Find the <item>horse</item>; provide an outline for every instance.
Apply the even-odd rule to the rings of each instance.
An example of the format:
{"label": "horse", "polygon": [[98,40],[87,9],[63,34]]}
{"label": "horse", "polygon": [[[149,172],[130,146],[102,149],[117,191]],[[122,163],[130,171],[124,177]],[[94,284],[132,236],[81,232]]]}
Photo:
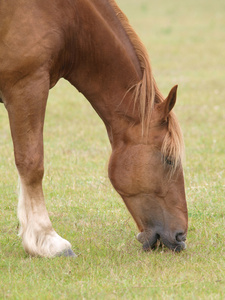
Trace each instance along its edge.
{"label": "horse", "polygon": [[46,106],[49,90],[54,87],[60,78],[66,79],[80,92],[85,96],[104,123],[112,149],[108,167],[109,178],[114,188],[118,192],[137,225],[139,232],[137,238],[145,251],[152,250],[159,242],[170,249],[178,252],[184,249],[188,226],[188,216],[182,162],[184,147],[182,132],[173,110],[177,96],[177,86],[173,87],[166,98],[160,92],[154,79],[147,50],[123,13],[114,0],[56,0],[52,1],[38,0],[2,0],[0,4],[0,98],[8,113],[16,166],[19,174],[19,197],[18,206],[19,232],[24,250],[31,256],[49,257],[62,256],[76,256],[72,249],[70,242],[58,235],[52,225],[46,207],[42,187],[44,170],[43,130]]}

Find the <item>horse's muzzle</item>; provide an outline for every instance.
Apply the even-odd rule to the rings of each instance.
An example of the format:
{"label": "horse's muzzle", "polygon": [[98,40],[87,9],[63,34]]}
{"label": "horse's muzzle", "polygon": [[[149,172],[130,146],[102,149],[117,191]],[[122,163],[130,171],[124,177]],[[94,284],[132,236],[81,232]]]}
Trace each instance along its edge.
{"label": "horse's muzzle", "polygon": [[137,240],[143,244],[143,249],[144,251],[148,251],[155,248],[157,241],[161,241],[159,242],[164,245],[168,248],[176,252],[180,252],[181,250],[185,250],[186,248],[185,239],[186,241],[186,235],[181,232],[176,233],[173,235],[165,234],[163,233],[159,234],[155,232],[147,231],[143,231],[145,232],[140,232],[137,236]]}

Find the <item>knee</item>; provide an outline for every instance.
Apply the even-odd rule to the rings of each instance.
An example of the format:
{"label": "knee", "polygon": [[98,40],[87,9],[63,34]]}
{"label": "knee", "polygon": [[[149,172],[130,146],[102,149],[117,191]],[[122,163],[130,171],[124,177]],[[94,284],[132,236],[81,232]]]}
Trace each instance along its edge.
{"label": "knee", "polygon": [[30,155],[25,157],[22,155],[15,155],[15,161],[18,171],[20,175],[25,181],[28,184],[34,184],[40,182],[42,179],[44,174],[43,157],[42,155],[34,155],[30,154]]}

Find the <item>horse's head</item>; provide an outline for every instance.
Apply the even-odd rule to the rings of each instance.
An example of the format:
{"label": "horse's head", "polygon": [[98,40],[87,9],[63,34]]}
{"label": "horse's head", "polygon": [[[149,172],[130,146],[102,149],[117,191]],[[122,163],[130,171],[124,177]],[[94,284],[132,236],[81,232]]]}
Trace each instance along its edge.
{"label": "horse's head", "polygon": [[130,127],[121,143],[113,149],[109,167],[109,176],[113,185],[117,191],[122,197],[126,205],[136,222],[140,231],[137,237],[140,242],[143,243],[143,248],[147,250],[154,247],[158,239],[165,245],[172,250],[179,251],[185,248],[185,241],[187,232],[188,222],[187,208],[186,204],[184,182],[181,160],[183,145],[181,132],[175,116],[171,111],[175,104],[177,87],[174,87],[164,101],[156,104],[152,112],[150,126],[147,132],[148,138],[148,143],[143,136],[142,142],[140,142],[140,126],[134,126]]}

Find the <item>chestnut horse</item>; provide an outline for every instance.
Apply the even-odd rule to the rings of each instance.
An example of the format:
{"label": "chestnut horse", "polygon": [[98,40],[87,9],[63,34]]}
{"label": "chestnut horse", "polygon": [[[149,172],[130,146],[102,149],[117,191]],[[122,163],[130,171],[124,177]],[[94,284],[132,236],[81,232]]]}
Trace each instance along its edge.
{"label": "chestnut horse", "polygon": [[162,97],[153,77],[146,49],[122,12],[113,0],[55,0],[51,1],[41,0],[1,0],[0,5],[0,99],[4,104],[8,113],[14,149],[15,161],[19,174],[20,188],[18,208],[18,215],[23,246],[28,255],[50,257],[60,255],[75,256],[68,241],[62,238],[54,231],[46,209],[42,187],[42,180],[44,172],[43,129],[48,92],[63,76],[86,97],[105,124],[112,149],[108,172],[112,184],[123,200],[138,226],[140,232],[137,237],[145,250],[153,248],[158,240],[172,250],[179,251],[185,248],[188,221],[182,164],[183,140],[178,122],[172,110],[176,101],[177,86],[172,88],[167,98]]}

